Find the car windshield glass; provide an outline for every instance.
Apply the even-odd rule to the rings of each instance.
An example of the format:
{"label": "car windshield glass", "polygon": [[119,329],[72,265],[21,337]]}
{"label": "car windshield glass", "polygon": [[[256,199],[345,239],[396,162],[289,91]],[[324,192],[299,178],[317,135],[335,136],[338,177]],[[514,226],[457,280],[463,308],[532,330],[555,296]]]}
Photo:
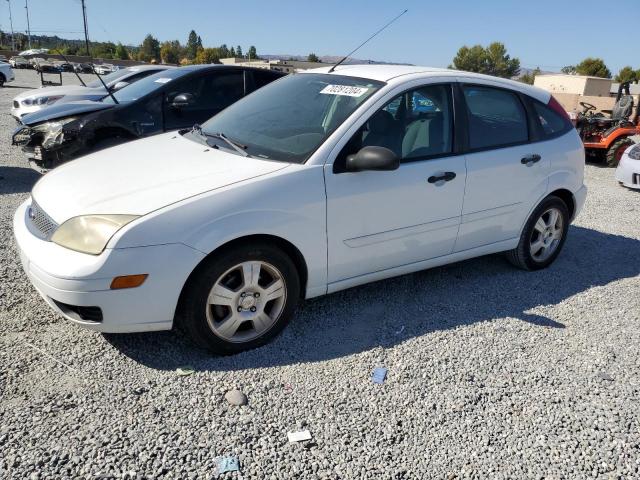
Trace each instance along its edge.
{"label": "car windshield glass", "polygon": [[[185,68],[177,68],[159,72],[139,80],[113,93],[119,103],[126,103],[134,101],[146,95],[168,83],[176,79],[185,75],[192,70]],[[107,95],[101,100],[105,103],[113,103],[111,96]]]}
{"label": "car windshield glass", "polygon": [[[131,72],[127,69],[121,69],[123,70],[118,70],[108,74],[101,77],[104,83],[108,85],[113,82]],[[97,79],[87,84],[87,87],[92,88],[97,88],[103,86],[99,79]]]}
{"label": "car windshield glass", "polygon": [[373,80],[344,76],[324,74],[296,74],[285,77],[258,90],[254,93],[230,106],[203,124],[201,129],[208,134],[223,134],[237,143],[242,144],[250,155],[263,158],[300,163],[304,162],[338,126],[342,124],[360,105],[384,84]]}

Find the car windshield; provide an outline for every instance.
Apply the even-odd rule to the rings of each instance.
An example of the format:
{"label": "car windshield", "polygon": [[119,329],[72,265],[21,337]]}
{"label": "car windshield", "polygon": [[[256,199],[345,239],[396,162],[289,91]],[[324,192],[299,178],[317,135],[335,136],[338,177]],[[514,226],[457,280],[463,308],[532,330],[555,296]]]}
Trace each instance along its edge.
{"label": "car windshield", "polygon": [[373,80],[337,75],[304,73],[287,76],[262,88],[227,108],[202,125],[202,130],[208,134],[222,133],[228,138],[246,147],[246,152],[252,156],[298,163],[304,162],[325,140],[340,125],[368,98],[384,84]]}
{"label": "car windshield", "polygon": [[[127,69],[121,69],[123,70],[118,70],[102,76],[102,80],[103,80],[105,84],[109,85],[123,76],[131,72]],[[97,88],[103,86],[100,80],[96,79],[97,80],[91,82],[87,84],[87,87],[92,88]]]}
{"label": "car windshield", "polygon": [[[124,88],[113,93],[119,103],[125,103],[132,102],[146,95],[168,83],[189,73],[191,70],[184,68],[177,68],[159,72],[141,79],[131,84]],[[105,103],[113,103],[111,96],[107,95],[101,100]]]}

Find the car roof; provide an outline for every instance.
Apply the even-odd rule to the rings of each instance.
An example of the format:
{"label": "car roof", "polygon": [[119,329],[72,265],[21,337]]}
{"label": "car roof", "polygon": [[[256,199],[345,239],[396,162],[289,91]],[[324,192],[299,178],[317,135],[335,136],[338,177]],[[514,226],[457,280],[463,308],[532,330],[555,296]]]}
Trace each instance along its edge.
{"label": "car roof", "polygon": [[401,83],[405,80],[420,78],[425,78],[446,76],[453,77],[471,83],[475,81],[485,84],[489,84],[522,92],[545,103],[549,100],[550,94],[545,90],[520,82],[503,78],[471,72],[449,69],[419,66],[383,64],[370,65],[353,64],[355,65],[341,65],[337,67],[330,73],[330,66],[305,71],[300,73],[323,73],[333,75],[349,76],[374,80],[390,83]]}
{"label": "car roof", "polygon": [[[158,69],[162,70],[166,69],[177,68],[176,66],[168,65],[160,65],[142,64],[140,65],[132,65],[125,67],[124,68],[124,69],[132,71],[143,71],[152,69],[154,70],[158,70]],[[102,64],[105,65],[107,64]]]}

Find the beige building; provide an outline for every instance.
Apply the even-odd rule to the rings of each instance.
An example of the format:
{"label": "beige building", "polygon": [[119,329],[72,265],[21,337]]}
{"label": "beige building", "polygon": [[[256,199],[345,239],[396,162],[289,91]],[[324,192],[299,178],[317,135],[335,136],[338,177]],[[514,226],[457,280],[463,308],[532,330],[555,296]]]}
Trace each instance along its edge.
{"label": "beige building", "polygon": [[612,81],[610,79],[588,76],[557,74],[535,75],[534,85],[552,93],[556,93],[575,94],[585,96],[591,96],[608,97],[610,90]]}
{"label": "beige building", "polygon": [[239,65],[248,67],[261,68],[288,73],[292,73],[296,71],[322,67],[329,65],[324,63],[290,60],[263,60],[261,59],[248,61],[247,58],[235,57],[219,59],[221,63],[227,65]]}

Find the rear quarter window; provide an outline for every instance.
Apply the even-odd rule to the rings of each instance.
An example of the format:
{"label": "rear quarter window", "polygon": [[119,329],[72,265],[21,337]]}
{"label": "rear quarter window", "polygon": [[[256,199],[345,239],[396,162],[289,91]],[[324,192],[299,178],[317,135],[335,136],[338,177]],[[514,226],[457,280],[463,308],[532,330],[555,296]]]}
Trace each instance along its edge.
{"label": "rear quarter window", "polygon": [[568,131],[571,127],[564,118],[547,106],[535,100],[532,101],[535,113],[535,114],[539,121],[545,137],[554,137]]}

